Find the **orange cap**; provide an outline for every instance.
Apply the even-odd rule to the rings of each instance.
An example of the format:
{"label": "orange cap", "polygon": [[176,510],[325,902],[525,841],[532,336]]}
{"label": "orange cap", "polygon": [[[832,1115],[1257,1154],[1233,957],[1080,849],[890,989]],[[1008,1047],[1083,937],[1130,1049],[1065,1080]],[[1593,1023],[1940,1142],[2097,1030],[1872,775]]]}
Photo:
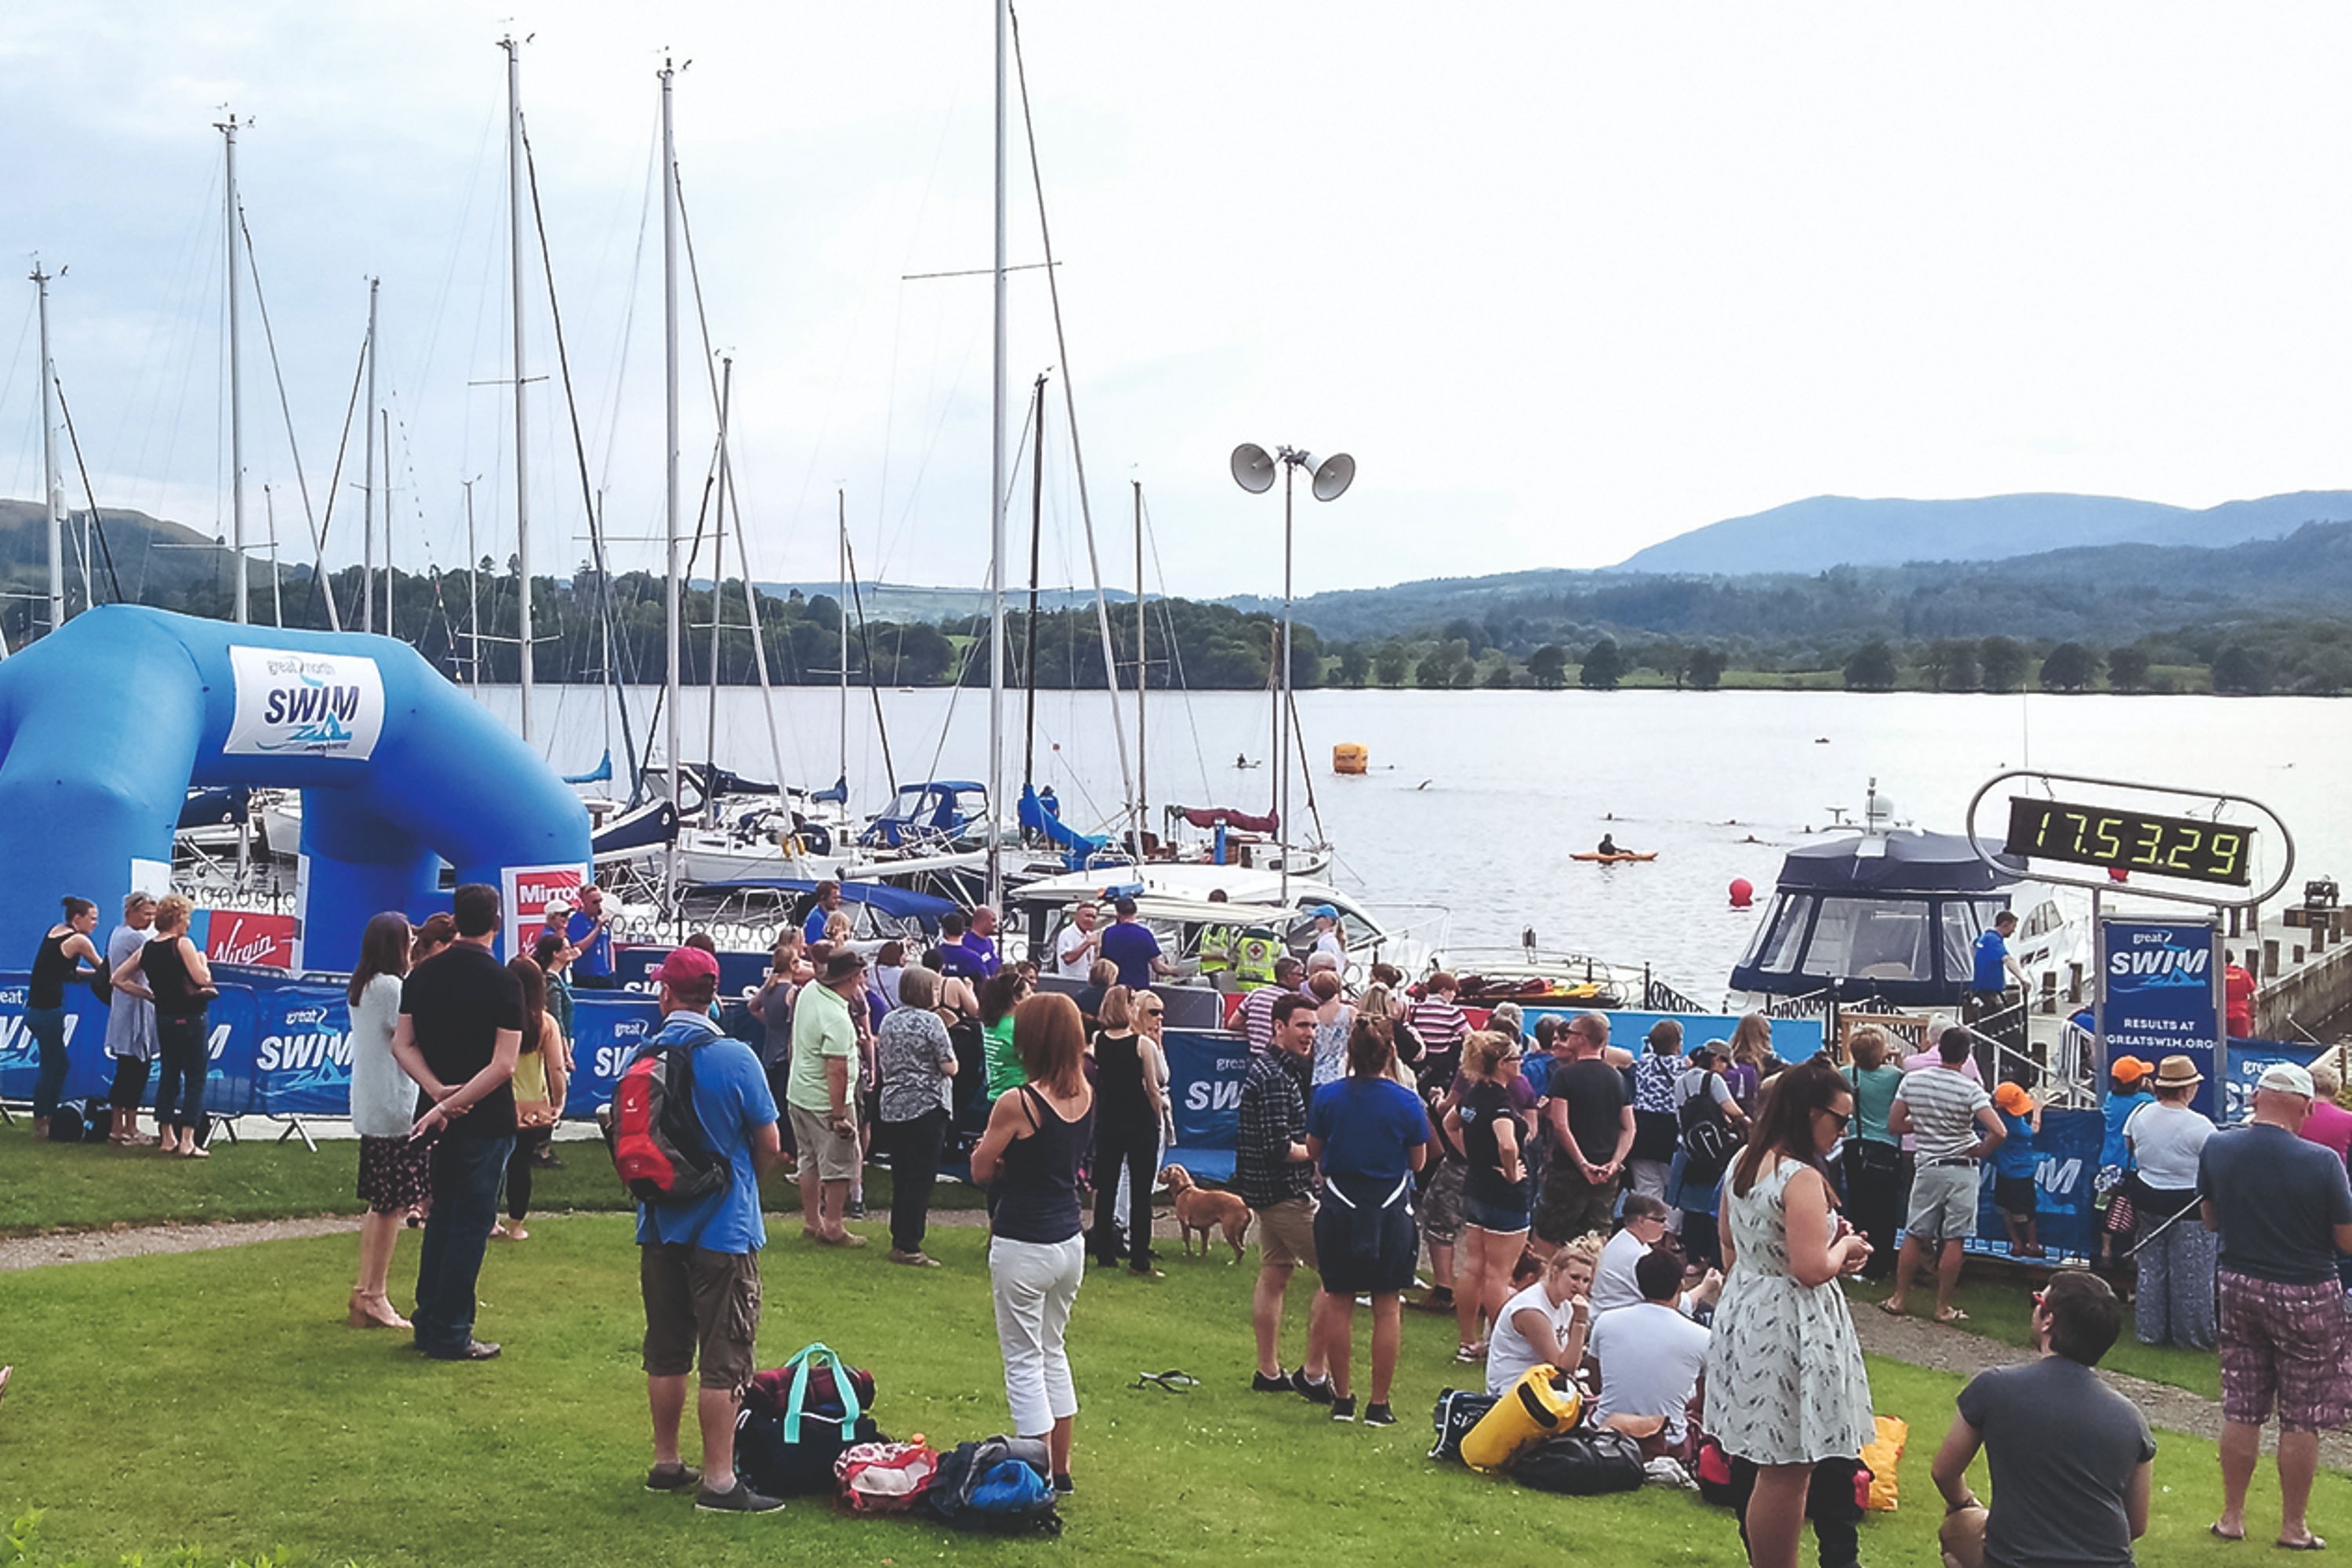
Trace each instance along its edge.
{"label": "orange cap", "polygon": [[2129,1083],[2142,1079],[2154,1070],[2152,1065],[2144,1059],[2127,1055],[2114,1059],[2110,1067],[2111,1076],[2119,1080]]}
{"label": "orange cap", "polygon": [[2013,1115],[2027,1115],[2032,1110],[2034,1103],[2031,1096],[2023,1087],[2013,1082],[2005,1082],[1999,1085],[1993,1095],[1994,1103],[2004,1112]]}

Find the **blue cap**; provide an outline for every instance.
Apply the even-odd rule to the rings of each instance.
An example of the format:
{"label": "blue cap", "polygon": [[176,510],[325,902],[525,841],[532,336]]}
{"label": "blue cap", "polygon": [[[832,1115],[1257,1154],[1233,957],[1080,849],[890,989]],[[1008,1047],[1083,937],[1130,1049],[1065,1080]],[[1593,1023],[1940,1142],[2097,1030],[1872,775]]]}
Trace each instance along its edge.
{"label": "blue cap", "polygon": [[1328,903],[1316,905],[1310,911],[1311,915],[1320,918],[1328,918],[1337,921],[1339,917],[1339,912],[1335,907]]}

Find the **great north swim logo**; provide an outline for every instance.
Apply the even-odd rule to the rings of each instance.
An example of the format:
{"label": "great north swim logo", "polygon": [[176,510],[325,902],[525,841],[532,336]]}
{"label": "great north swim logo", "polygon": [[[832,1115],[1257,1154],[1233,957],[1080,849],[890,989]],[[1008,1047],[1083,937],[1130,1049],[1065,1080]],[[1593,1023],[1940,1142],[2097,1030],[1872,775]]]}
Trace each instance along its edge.
{"label": "great north swim logo", "polygon": [[361,759],[369,758],[381,734],[385,709],[382,675],[373,658],[301,653],[282,649],[232,645],[229,650],[235,686],[235,714],[224,751],[230,754],[310,756]]}

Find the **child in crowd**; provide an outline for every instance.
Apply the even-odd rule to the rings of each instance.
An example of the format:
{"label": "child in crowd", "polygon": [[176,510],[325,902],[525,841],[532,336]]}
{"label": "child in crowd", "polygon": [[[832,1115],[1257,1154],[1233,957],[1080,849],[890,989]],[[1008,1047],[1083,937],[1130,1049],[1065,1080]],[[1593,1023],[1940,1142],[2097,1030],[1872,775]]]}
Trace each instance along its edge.
{"label": "child in crowd", "polygon": [[2022,1085],[2006,1081],[1997,1087],[1993,1098],[2008,1135],[1995,1152],[1995,1202],[2006,1226],[2013,1257],[2039,1258],[2046,1255],[2036,1236],[2037,1211],[2036,1173],[2038,1160],[2034,1141],[2041,1128],[2042,1109]]}

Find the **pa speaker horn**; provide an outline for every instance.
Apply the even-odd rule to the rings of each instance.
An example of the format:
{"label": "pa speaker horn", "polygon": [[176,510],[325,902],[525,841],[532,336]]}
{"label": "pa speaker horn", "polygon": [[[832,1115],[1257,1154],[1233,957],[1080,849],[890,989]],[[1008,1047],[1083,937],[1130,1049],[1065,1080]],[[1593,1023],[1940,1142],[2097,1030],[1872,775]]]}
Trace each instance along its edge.
{"label": "pa speaker horn", "polygon": [[1230,460],[1231,472],[1236,483],[1249,493],[1264,493],[1274,485],[1276,475],[1276,462],[1263,447],[1252,443],[1244,443],[1234,448]]}
{"label": "pa speaker horn", "polygon": [[1341,453],[1331,455],[1313,469],[1312,492],[1320,502],[1337,500],[1349,488],[1355,474],[1355,463],[1350,456]]}

